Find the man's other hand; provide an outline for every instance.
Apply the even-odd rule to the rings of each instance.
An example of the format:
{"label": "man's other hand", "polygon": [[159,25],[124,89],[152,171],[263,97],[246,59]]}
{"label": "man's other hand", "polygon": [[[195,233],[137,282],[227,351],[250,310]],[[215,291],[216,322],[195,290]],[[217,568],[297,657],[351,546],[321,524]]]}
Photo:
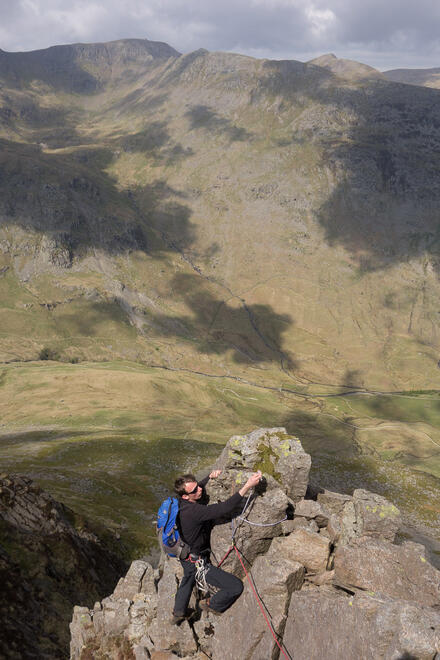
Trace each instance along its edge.
{"label": "man's other hand", "polygon": [[209,478],[212,479],[219,477],[220,473],[221,475],[222,470],[214,470],[209,474]]}

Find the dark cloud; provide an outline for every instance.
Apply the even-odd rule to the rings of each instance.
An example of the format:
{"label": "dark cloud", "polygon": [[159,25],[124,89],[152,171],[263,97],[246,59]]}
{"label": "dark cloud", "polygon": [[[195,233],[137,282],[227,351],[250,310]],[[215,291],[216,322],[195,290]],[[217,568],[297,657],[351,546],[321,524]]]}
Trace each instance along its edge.
{"label": "dark cloud", "polygon": [[310,59],[326,52],[335,52],[338,56],[361,60],[379,68],[406,66],[440,66],[440,3],[436,0],[328,0],[223,0],[220,4],[203,0],[126,0],[122,3],[115,0],[14,0],[0,0],[2,21],[0,27],[0,47],[6,50],[30,50],[60,43],[103,41],[131,37],[165,41],[183,53],[203,47],[209,50],[225,50],[274,59]]}

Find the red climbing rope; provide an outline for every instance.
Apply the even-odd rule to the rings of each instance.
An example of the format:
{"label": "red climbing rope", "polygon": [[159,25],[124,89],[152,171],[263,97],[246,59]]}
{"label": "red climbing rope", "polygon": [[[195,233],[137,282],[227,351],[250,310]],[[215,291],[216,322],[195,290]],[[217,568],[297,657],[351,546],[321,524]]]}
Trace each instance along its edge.
{"label": "red climbing rope", "polygon": [[220,567],[229,555],[233,549],[233,546],[231,546],[227,552],[218,564],[217,567],[220,568]]}
{"label": "red climbing rope", "polygon": [[[260,609],[271,632],[273,637],[281,652],[287,660],[290,660],[288,656],[280,644],[272,627],[265,612],[260,599],[254,587],[249,575],[243,562],[239,551],[234,544],[233,548],[237,554],[239,560],[248,580],[252,590],[259,605]],[[232,549],[231,547],[226,556],[221,560],[223,561],[228,556]]]}

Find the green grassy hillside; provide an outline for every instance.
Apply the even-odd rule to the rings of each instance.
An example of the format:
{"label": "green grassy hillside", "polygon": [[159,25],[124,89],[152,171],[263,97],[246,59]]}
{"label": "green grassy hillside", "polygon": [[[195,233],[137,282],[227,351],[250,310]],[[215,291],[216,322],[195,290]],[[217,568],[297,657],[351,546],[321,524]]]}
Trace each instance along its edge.
{"label": "green grassy hillside", "polygon": [[161,500],[167,495],[178,472],[194,470],[200,473],[210,468],[229,436],[263,426],[284,426],[300,438],[313,460],[313,480],[327,487],[348,491],[363,484],[390,497],[402,508],[408,524],[423,526],[436,536],[440,514],[440,411],[438,394],[427,393],[386,397],[354,396],[304,399],[288,393],[249,385],[230,378],[214,378],[189,372],[147,367],[129,362],[68,364],[36,363],[6,365],[1,371],[0,392],[0,463],[5,470],[27,473],[78,513],[120,533],[124,550],[132,555],[149,552],[156,542],[152,520]]}

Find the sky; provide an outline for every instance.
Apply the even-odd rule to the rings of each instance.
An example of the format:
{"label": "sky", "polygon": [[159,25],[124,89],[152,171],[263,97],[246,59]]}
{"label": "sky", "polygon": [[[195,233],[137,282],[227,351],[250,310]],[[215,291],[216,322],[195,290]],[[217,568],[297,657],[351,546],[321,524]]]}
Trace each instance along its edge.
{"label": "sky", "polygon": [[379,69],[440,67],[440,0],[0,0],[0,48],[6,51],[28,51],[60,44],[84,42],[102,42],[125,38],[145,38],[156,41],[164,41],[182,53],[202,48],[240,53],[259,58],[309,60],[326,53],[363,62]]}

